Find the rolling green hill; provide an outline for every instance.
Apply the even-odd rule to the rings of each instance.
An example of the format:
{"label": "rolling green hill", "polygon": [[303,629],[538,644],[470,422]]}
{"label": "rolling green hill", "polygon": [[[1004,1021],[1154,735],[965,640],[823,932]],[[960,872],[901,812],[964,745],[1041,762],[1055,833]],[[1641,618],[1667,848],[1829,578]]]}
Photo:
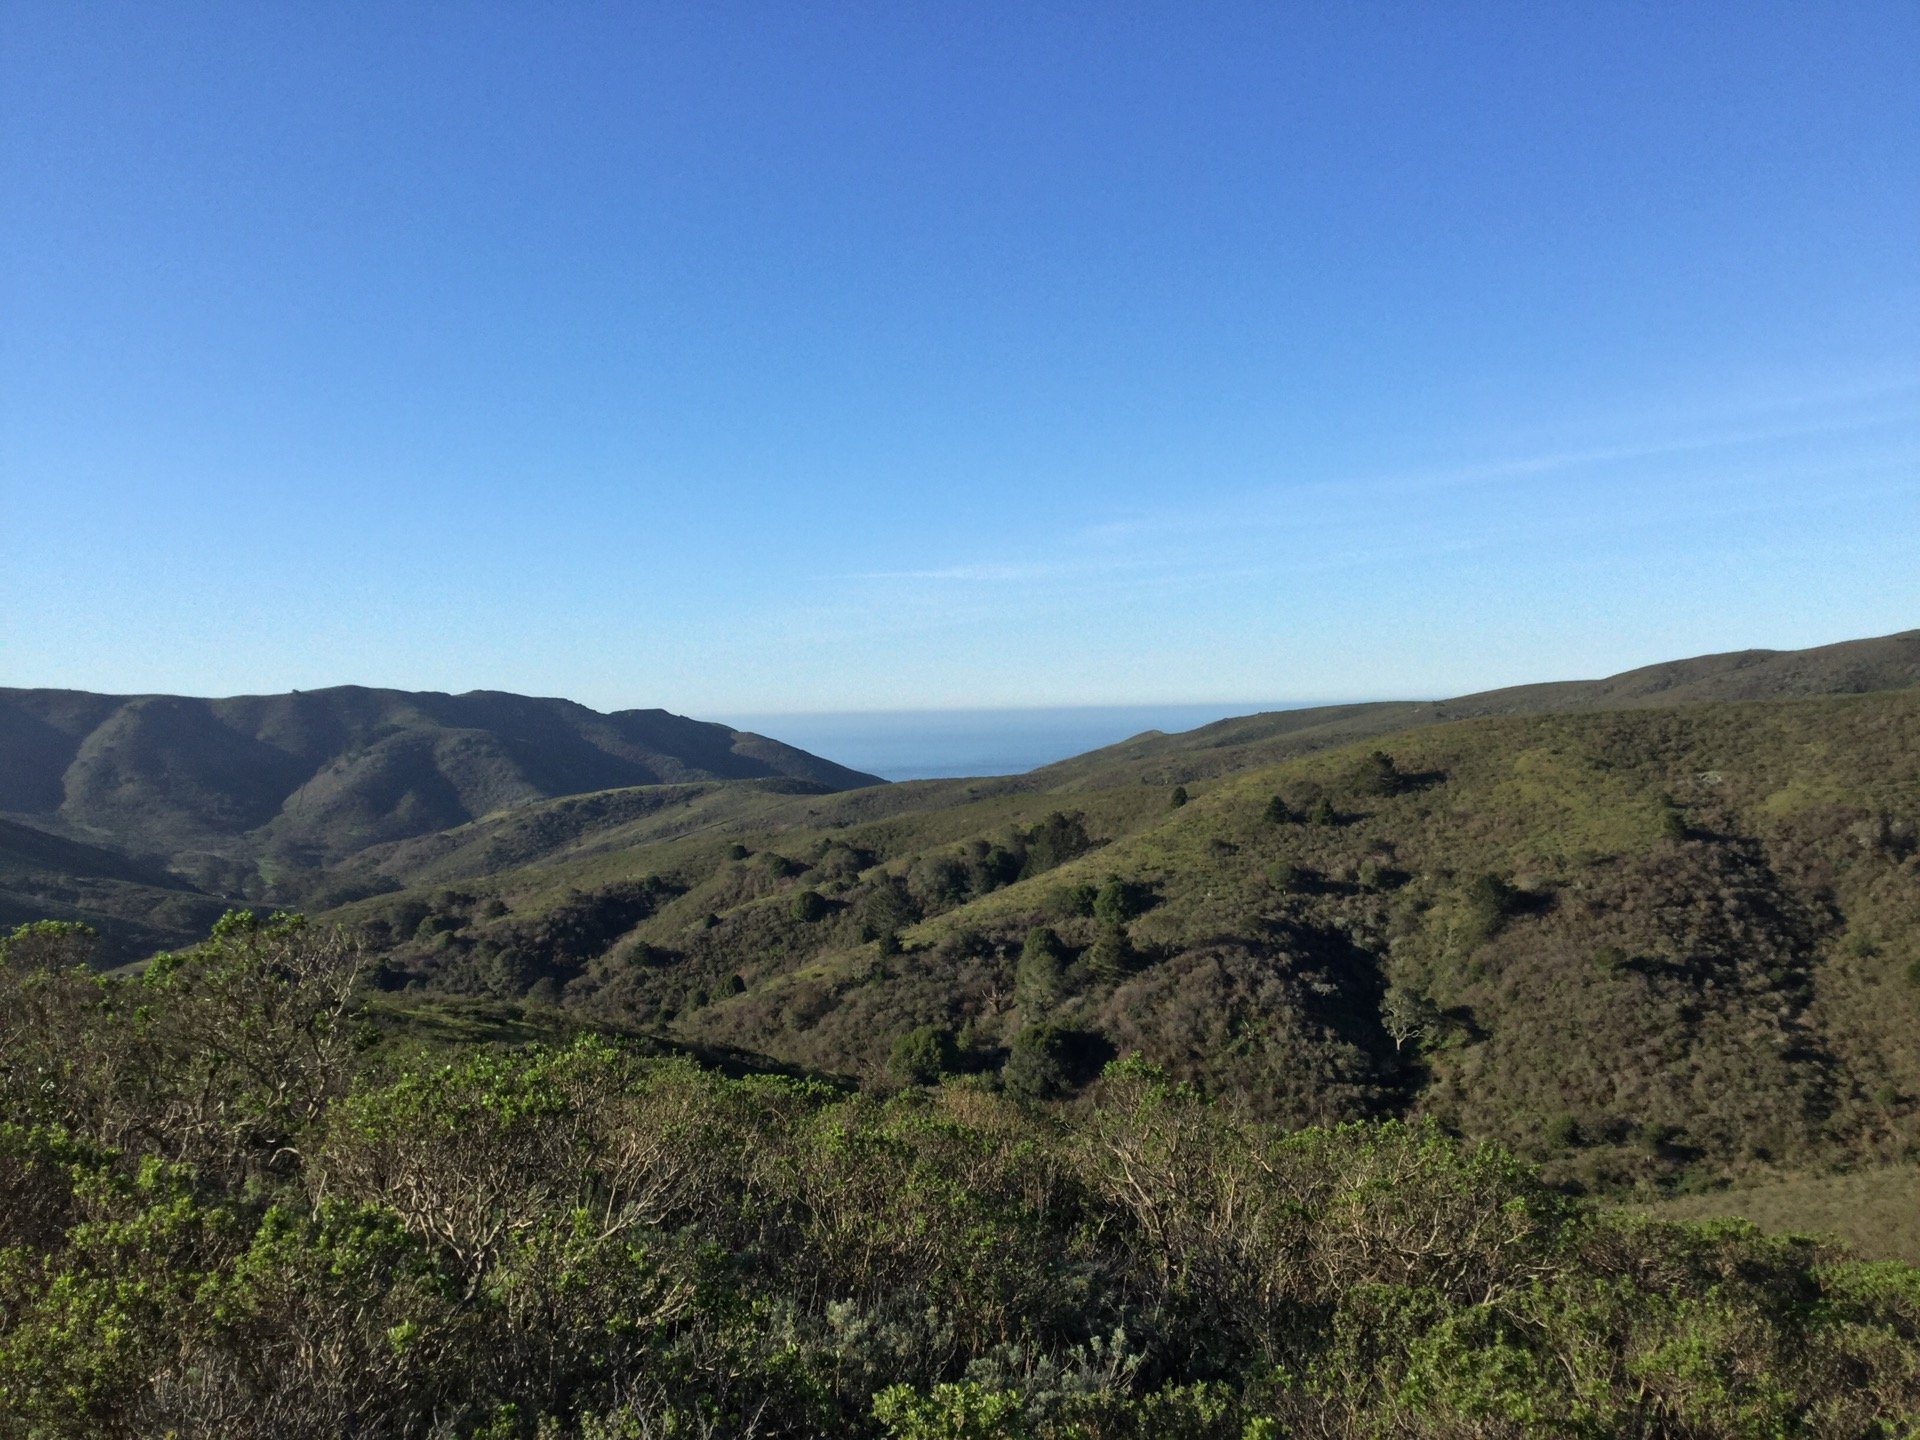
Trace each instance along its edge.
{"label": "rolling green hill", "polygon": [[[0,821],[3,918],[107,918],[113,959],[200,926],[231,896],[215,878],[306,900],[326,924],[231,917],[204,946],[102,977],[73,966],[86,938],[42,927],[0,943],[0,1402],[50,1433],[82,1410],[103,1434],[244,1430],[264,1395],[338,1434],[359,1425],[530,1435],[592,1416],[641,1392],[667,1434],[779,1419],[780,1434],[1230,1438],[1260,1434],[1904,1434],[1920,1397],[1920,1271],[1920,1251],[1920,704],[1912,635],[1801,654],[1713,657],[1583,686],[1536,687],[1453,702],[1247,717],[1185,736],[1150,736],[1022,776],[830,788],[818,774],[650,772],[648,782],[522,798],[413,834],[404,804],[321,827],[335,849],[295,846],[298,805],[241,815],[237,774],[269,771],[257,748],[112,744],[64,792],[94,805],[128,754],[146,757],[118,804],[156,806],[209,847],[156,859],[17,820]],[[141,727],[75,701],[62,724]],[[507,754],[469,730],[445,753]]]}
{"label": "rolling green hill", "polygon": [[1434,723],[1487,716],[1789,698],[1888,691],[1920,685],[1920,630],[1796,651],[1749,650],[1655,664],[1599,680],[1533,684],[1436,701],[1389,702],[1308,708],[1233,718],[1178,734],[1151,733],[1062,762],[1039,773],[1060,778],[1138,773],[1179,782]]}
{"label": "rolling green hill", "polygon": [[[510,697],[384,697],[376,713],[424,720],[344,751],[329,782],[222,824],[211,741],[139,770],[126,796],[170,795],[163,812],[217,849],[169,854],[170,870],[94,849],[10,864],[9,914],[107,915],[121,947],[180,933],[225,898],[293,900],[365,931],[396,1001],[534,1002],[575,1016],[886,1087],[933,1064],[1070,1099],[1110,1055],[1137,1053],[1240,1110],[1287,1124],[1417,1115],[1515,1147],[1557,1183],[1609,1194],[1667,1194],[1858,1165],[1907,1164],[1920,1144],[1920,856],[1920,632],[1811,651],[1706,657],[1585,684],[1530,687],[1430,705],[1361,706],[1247,717],[1180,736],[1149,736],[1021,776],[827,789],[860,777],[795,761],[796,774],[691,775],[722,752],[692,747],[639,783],[542,798],[528,791],[591,780],[597,764],[633,767],[641,737],[688,732],[732,756],[749,742],[717,727],[609,716]],[[514,771],[520,803],[460,802],[459,823],[403,834],[418,810],[364,801],[349,825],[317,797],[368,789],[390,757],[429,742],[451,754],[530,755],[531,715],[576,737]],[[120,754],[169,757],[141,707],[42,695],[42,730],[86,731],[98,757],[67,762],[77,813],[93,814]],[[339,735],[259,701],[237,764],[339,748]],[[147,735],[147,747],[92,738],[118,727]],[[329,692],[351,714],[377,692]],[[293,843],[312,824],[334,849]],[[496,730],[447,728],[486,714]]]}
{"label": "rolling green hill", "polygon": [[1428,1115],[1534,1156],[1558,1182],[1611,1193],[1698,1187],[1785,1171],[1906,1159],[1920,1140],[1920,691],[1850,697],[1491,718],[1444,724],[1189,784],[1185,805],[1160,784],[944,784],[810,797],[702,798],[625,822],[535,865],[358,902],[340,914],[368,926],[390,954],[389,983],[451,993],[522,995],[885,1085],[897,1043],[928,1026],[944,1033],[953,1069],[1041,1068],[1044,1088],[1069,1096],[1105,1055],[1135,1052],[1251,1112],[1297,1125],[1388,1114]]}

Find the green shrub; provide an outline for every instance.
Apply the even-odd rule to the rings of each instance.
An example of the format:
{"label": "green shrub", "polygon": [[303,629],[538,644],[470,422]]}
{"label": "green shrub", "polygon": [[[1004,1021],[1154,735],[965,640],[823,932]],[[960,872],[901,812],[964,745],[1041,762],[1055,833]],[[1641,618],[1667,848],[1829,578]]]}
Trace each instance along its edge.
{"label": "green shrub", "polygon": [[1016,994],[1021,1004],[1043,1008],[1057,1002],[1063,989],[1065,973],[1069,962],[1066,949],[1052,928],[1042,926],[1030,930],[1025,939],[1016,972]]}
{"label": "green shrub", "polygon": [[45,920],[19,925],[0,942],[0,966],[12,966],[18,969],[57,971],[90,968],[98,950],[99,934],[90,926],[79,923]]}
{"label": "green shrub", "polygon": [[925,1025],[908,1032],[896,1041],[889,1055],[888,1069],[898,1078],[916,1084],[933,1084],[959,1068],[960,1054],[953,1030],[945,1026]]}
{"label": "green shrub", "polygon": [[1145,887],[1116,876],[1108,878],[1100,887],[1093,901],[1091,912],[1094,918],[1109,926],[1122,925],[1147,909],[1151,901],[1151,892]]}
{"label": "green shrub", "polygon": [[1002,1083],[1009,1094],[1027,1102],[1057,1098],[1072,1088],[1071,1039],[1064,1029],[1051,1025],[1040,1024],[1025,1027],[1014,1038],[1001,1077]]}
{"label": "green shrub", "polygon": [[1106,979],[1116,979],[1130,973],[1138,965],[1139,957],[1123,924],[1106,924],[1082,958],[1088,972]]}

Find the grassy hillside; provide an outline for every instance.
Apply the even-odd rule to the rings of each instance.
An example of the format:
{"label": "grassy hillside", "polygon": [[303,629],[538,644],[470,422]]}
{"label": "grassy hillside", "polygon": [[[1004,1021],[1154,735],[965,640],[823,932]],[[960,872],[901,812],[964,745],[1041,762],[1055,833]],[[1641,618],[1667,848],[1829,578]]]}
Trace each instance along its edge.
{"label": "grassy hillside", "polygon": [[[1024,776],[829,789],[812,775],[677,779],[506,804],[433,831],[361,844],[323,866],[268,844],[296,805],[232,842],[263,847],[256,860],[202,855],[224,885],[22,827],[0,897],[12,916],[106,917],[121,948],[177,941],[231,895],[290,900],[364,928],[396,1003],[533,1001],[587,1021],[889,1087],[933,1068],[1070,1101],[1111,1056],[1136,1052],[1241,1111],[1290,1124],[1423,1115],[1529,1155],[1556,1184],[1614,1194],[1668,1194],[1911,1157],[1920,1132],[1919,689],[1729,704],[1702,695],[1869,687],[1908,678],[1920,637],[1909,635],[1812,652],[1709,657],[1599,682],[1473,697],[1448,706],[1494,712],[1337,745],[1343,724],[1379,725],[1386,706],[1249,718],[1181,737],[1153,737]],[[445,726],[486,712],[523,748],[539,724],[574,726],[603,760],[630,719],[486,696],[401,698],[431,721],[388,738],[490,749],[484,734]],[[400,714],[376,692],[345,692],[314,712],[259,702],[246,724],[281,760],[339,743],[325,715]],[[146,720],[93,696],[43,699],[43,730],[85,732],[105,757],[137,752],[97,737]],[[157,769],[175,795],[206,800],[211,741]],[[593,771],[545,762],[542,784],[587,783]]]}
{"label": "grassy hillside", "polygon": [[1697,1221],[1742,1220],[1768,1232],[1821,1237],[1847,1245],[1866,1258],[1920,1265],[1920,1165],[1894,1164],[1829,1175],[1787,1175],[1719,1191],[1677,1196],[1648,1205],[1647,1212],[1668,1220]]}
{"label": "grassy hillside", "polygon": [[1920,692],[1834,699],[1465,721],[1397,735],[1383,761],[1374,745],[1350,746],[1187,786],[1185,805],[1167,785],[958,783],[803,797],[766,796],[700,817],[696,795],[666,830],[644,815],[630,847],[605,842],[508,873],[363,902],[346,910],[391,949],[390,983],[477,994],[535,992],[559,1003],[884,1084],[897,1042],[923,1026],[944,1030],[952,1067],[1041,1072],[1040,1088],[1067,1094],[1109,1054],[1138,1052],[1237,1106],[1292,1123],[1419,1113],[1520,1148],[1561,1182],[1605,1190],[1704,1187],[1773,1167],[1835,1164],[1910,1154],[1920,1134],[1920,885]]}
{"label": "grassy hillside", "polygon": [[1796,651],[1751,650],[1665,662],[1602,679],[1519,686],[1443,700],[1341,705],[1236,717],[1180,734],[1151,733],[1065,761],[1040,773],[1056,780],[1143,776],[1170,783],[1211,776],[1436,723],[1477,717],[1870,693],[1920,686],[1920,630]]}

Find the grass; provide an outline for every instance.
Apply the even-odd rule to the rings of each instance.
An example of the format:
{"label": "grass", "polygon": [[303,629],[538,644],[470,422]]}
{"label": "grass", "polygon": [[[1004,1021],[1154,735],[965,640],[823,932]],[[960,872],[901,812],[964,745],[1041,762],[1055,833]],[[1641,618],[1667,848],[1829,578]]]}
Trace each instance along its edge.
{"label": "grass", "polygon": [[1729,1218],[1744,1219],[1767,1231],[1839,1238],[1865,1258],[1920,1264],[1920,1168],[1910,1165],[1886,1165],[1843,1174],[1823,1176],[1794,1176],[1715,1192],[1678,1196],[1639,1208],[1662,1219],[1695,1221]]}

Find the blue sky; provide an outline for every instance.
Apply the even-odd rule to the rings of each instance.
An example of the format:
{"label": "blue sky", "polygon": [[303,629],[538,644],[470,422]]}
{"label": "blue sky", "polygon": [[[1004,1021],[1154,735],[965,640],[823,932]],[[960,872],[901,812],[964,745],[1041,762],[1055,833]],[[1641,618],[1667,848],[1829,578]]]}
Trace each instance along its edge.
{"label": "blue sky", "polygon": [[517,690],[700,713],[1444,694],[1750,645],[1796,646],[1920,625],[1920,7],[1870,4],[1040,5],[74,5],[15,0],[0,11],[0,519],[0,681],[121,691],[256,692],[339,683]]}

